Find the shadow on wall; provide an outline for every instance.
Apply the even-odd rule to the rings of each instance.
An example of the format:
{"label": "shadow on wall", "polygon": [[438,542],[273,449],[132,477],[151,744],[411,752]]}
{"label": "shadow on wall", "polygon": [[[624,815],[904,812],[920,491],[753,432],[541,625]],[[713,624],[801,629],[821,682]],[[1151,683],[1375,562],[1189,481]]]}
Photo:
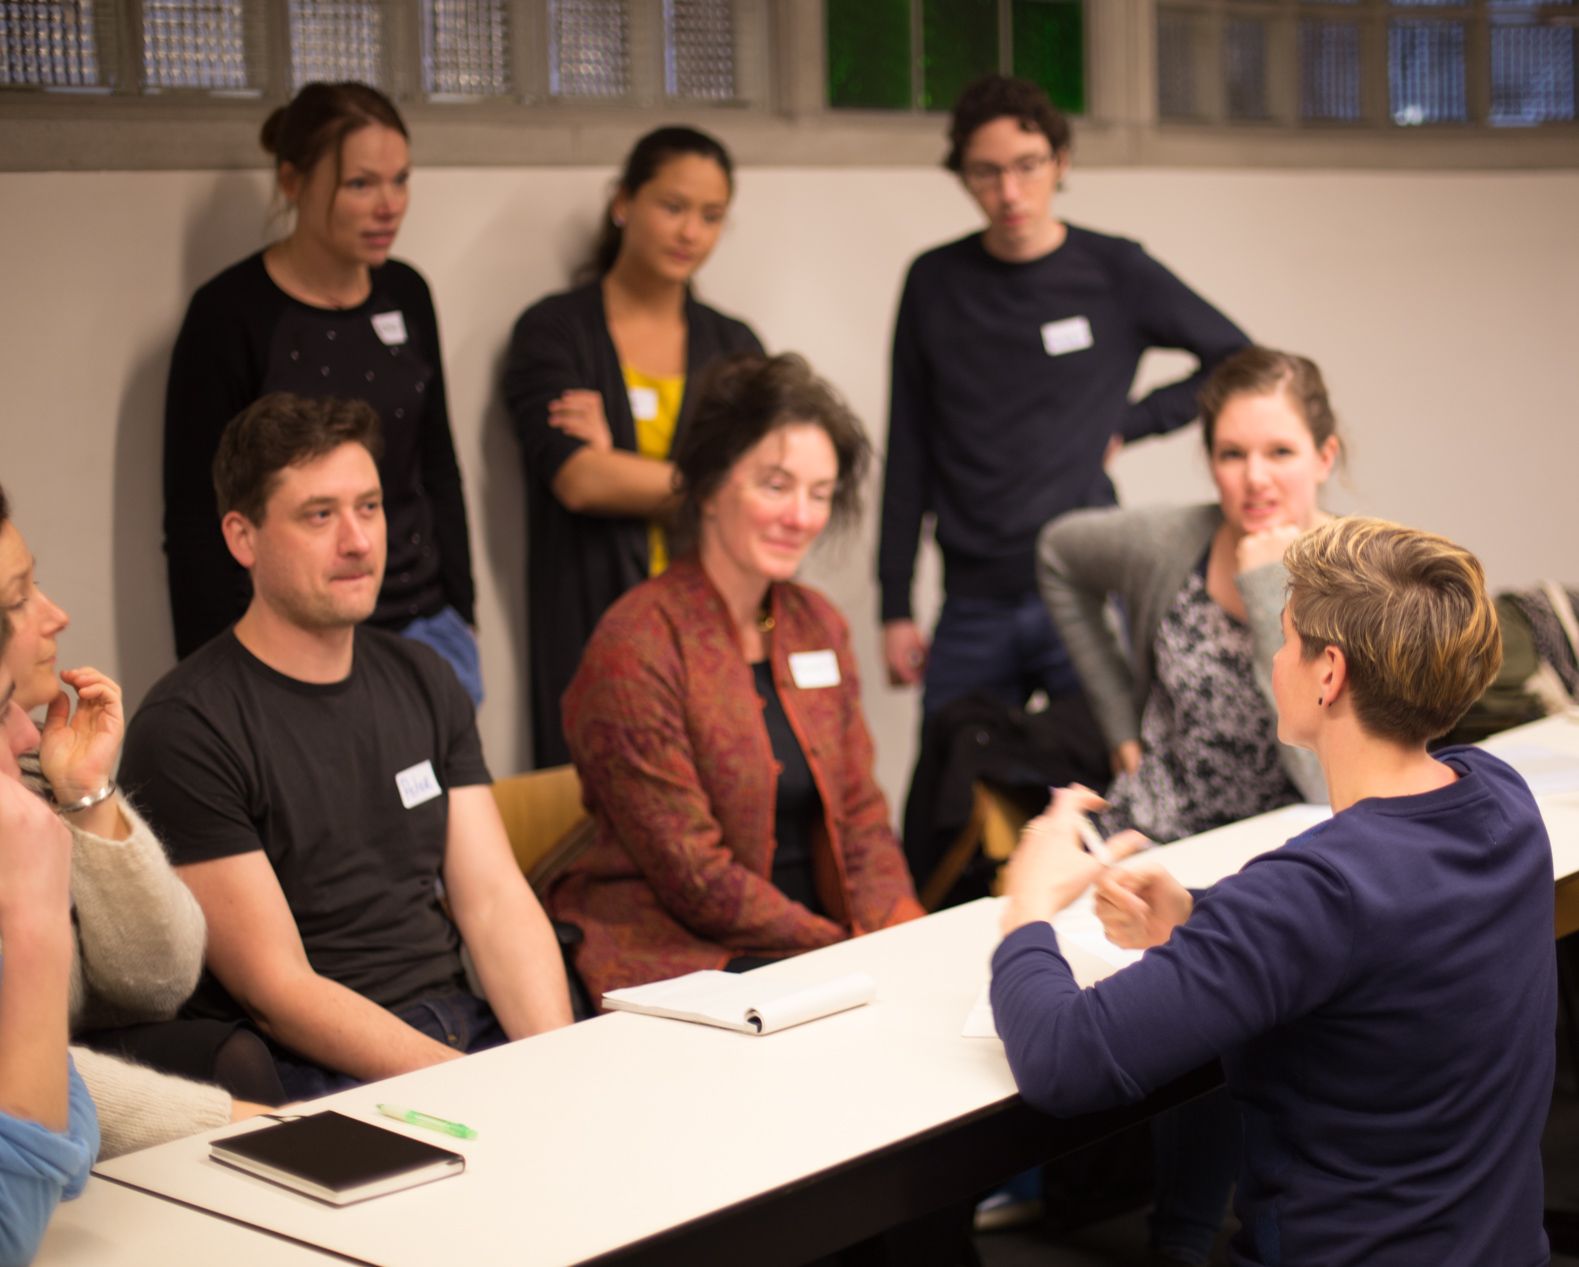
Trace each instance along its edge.
{"label": "shadow on wall", "polygon": [[514,660],[519,699],[512,701],[491,701],[513,719],[511,740],[517,759],[511,769],[533,769],[526,583],[526,489],[520,447],[515,438],[501,387],[508,348],[505,344],[494,356],[481,437],[483,467],[479,486],[483,510],[482,541],[499,608],[509,635],[509,654]]}
{"label": "shadow on wall", "polygon": [[[175,663],[163,542],[163,410],[170,355],[180,324],[152,327],[122,393],[116,430],[113,503],[114,616],[116,644],[121,650],[121,676],[128,715],[133,712],[149,688]],[[208,196],[192,211],[183,236],[182,294],[188,294],[218,271],[259,246],[266,214],[267,186],[256,174],[216,173]]]}
{"label": "shadow on wall", "polygon": [[[591,256],[605,205],[600,197],[594,216],[568,215],[558,223],[553,237],[530,255],[532,264],[556,260],[565,266],[551,278],[536,277],[517,298],[506,327],[489,335],[488,375],[479,442],[481,470],[462,470],[468,485],[477,490],[482,520],[471,527],[478,568],[486,567],[508,641],[517,697],[508,701],[492,693],[484,706],[490,717],[508,717],[506,734],[486,726],[487,749],[496,772],[534,769],[531,711],[531,683],[527,586],[527,477],[502,388],[511,332],[518,315],[544,295],[574,284],[569,276],[576,266]],[[501,211],[487,230],[476,235],[477,243],[506,240],[519,230],[507,211]],[[489,274],[498,274],[497,260],[487,253],[479,258]],[[451,345],[449,361],[453,367],[460,349]],[[485,644],[484,657],[497,654]]]}

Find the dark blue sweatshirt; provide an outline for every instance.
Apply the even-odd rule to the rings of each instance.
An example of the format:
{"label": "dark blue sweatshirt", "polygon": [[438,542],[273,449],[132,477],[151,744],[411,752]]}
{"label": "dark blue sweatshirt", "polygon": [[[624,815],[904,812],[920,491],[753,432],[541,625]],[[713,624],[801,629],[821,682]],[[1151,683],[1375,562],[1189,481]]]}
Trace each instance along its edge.
{"label": "dark blue sweatshirt", "polygon": [[[1034,544],[1041,526],[1064,511],[1114,500],[1101,460],[1113,434],[1131,440],[1181,427],[1197,416],[1196,392],[1213,365],[1248,342],[1241,330],[1132,241],[1070,226],[1063,245],[1040,259],[1012,264],[991,256],[977,233],[922,254],[911,266],[902,295],[894,333],[890,414],[878,563],[883,620],[907,617],[917,540],[924,514],[933,513],[951,595],[1012,598],[1035,592]],[[1197,372],[1133,402],[1128,399],[1140,358],[1149,347],[1185,349],[1201,362]]]}
{"label": "dark blue sweatshirt", "polygon": [[1455,748],[1437,754],[1462,776],[1447,788],[1415,796],[1364,800],[1251,863],[1207,892],[1168,943],[1089,990],[1076,986],[1049,924],[1031,924],[1007,936],[993,958],[992,1004],[1016,1082],[1031,1105],[1066,1116],[1134,1100],[1215,1056],[1222,1056],[1228,1085],[1244,1115],[1246,1147],[1235,1207],[1243,1226],[1231,1249],[1235,1263],[1373,1267],[1527,1267],[1548,1261],[1539,1142],[1553,1087],[1556,994],[1551,847],[1537,807],[1519,775],[1479,749]]}

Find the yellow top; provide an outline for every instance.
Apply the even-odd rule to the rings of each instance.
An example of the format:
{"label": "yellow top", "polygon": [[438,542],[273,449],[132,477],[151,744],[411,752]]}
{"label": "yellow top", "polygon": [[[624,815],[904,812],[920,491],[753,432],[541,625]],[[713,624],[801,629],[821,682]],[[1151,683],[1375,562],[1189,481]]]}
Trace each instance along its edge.
{"label": "yellow top", "polygon": [[[622,373],[628,392],[635,427],[637,450],[641,456],[656,460],[668,460],[671,451],[685,384],[685,375],[663,377],[648,375],[629,366],[622,366]],[[657,576],[665,569],[668,559],[665,531],[658,520],[649,521],[649,576]]]}

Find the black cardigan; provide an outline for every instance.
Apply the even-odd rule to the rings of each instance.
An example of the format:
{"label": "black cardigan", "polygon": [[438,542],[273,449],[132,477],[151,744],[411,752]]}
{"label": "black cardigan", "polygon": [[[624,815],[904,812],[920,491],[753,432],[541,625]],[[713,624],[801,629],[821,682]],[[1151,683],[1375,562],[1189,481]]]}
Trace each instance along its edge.
{"label": "black cardigan", "polygon": [[[534,761],[539,768],[570,761],[560,723],[560,700],[579,663],[581,652],[604,611],[627,590],[647,577],[649,568],[647,520],[574,513],[563,507],[551,486],[561,466],[583,443],[548,425],[548,403],[570,388],[600,390],[614,447],[636,452],[635,426],[619,359],[608,331],[599,281],[543,298],[524,312],[514,327],[504,373],[504,394],[516,434],[521,444],[528,501],[528,637]],[[693,384],[712,361],[739,352],[764,351],[751,327],[687,297],[686,385],[674,438],[677,445],[694,410]]]}
{"label": "black cardigan", "polygon": [[[194,293],[173,352],[167,388],[164,439],[164,531],[177,655],[184,658],[236,620],[246,609],[251,593],[248,576],[230,555],[220,531],[211,472],[221,433],[232,418],[264,394],[281,389],[312,398],[334,396],[364,399],[380,413],[383,448],[379,469],[384,492],[388,537],[386,573],[372,624],[394,629],[449,604],[474,625],[474,586],[461,477],[453,446],[435,315],[427,285],[416,270],[394,259],[372,270],[372,290],[365,303],[346,310],[320,309],[291,298],[268,277],[261,251],[221,272]],[[376,315],[399,312],[401,321],[383,326],[387,339],[372,322]]]}

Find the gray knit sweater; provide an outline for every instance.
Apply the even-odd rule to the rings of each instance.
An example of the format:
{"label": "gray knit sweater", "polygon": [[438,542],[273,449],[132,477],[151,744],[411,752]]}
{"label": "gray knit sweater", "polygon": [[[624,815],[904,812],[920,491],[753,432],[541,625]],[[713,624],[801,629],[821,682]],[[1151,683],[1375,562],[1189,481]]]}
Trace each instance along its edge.
{"label": "gray knit sweater", "polygon": [[[200,906],[172,869],[157,837],[122,798],[118,803],[132,830],[123,842],[94,836],[72,825],[71,893],[75,915],[76,939],[69,998],[72,1031],[171,1019],[195,987],[202,966],[206,927]],[[231,1097],[220,1088],[161,1073],[129,1061],[74,1045],[70,1052],[97,1108],[102,1132],[100,1157],[107,1158],[222,1125],[230,1121]]]}
{"label": "gray knit sweater", "polygon": [[[1041,592],[1066,645],[1110,750],[1139,737],[1141,714],[1152,686],[1154,646],[1158,628],[1222,522],[1220,507],[1212,504],[1182,508],[1078,510],[1044,526],[1038,541],[1037,575]],[[1275,713],[1271,684],[1271,659],[1282,642],[1281,617],[1287,574],[1279,563],[1239,575],[1235,580],[1248,612],[1258,687]],[[1314,754],[1279,744],[1279,759],[1305,800],[1323,804],[1329,797]],[[1133,644],[1127,661],[1117,634],[1104,615],[1107,594],[1117,594],[1125,606]]]}

